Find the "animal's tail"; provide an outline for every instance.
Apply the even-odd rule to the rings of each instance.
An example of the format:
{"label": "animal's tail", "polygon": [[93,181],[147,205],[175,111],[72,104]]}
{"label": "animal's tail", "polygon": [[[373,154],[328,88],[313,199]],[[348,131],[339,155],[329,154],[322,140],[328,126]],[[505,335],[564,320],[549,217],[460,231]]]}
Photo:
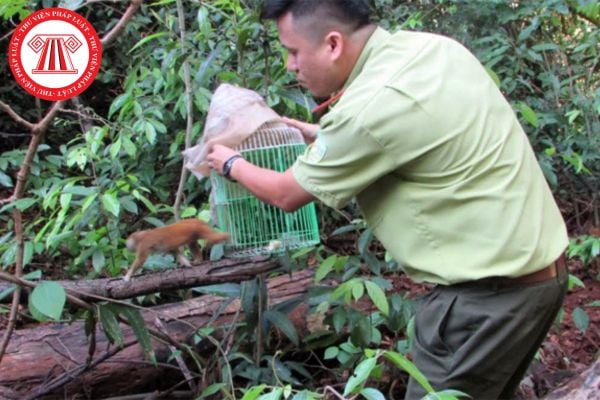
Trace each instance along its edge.
{"label": "animal's tail", "polygon": [[136,247],[136,243],[135,239],[131,236],[126,240],[126,246],[129,250],[134,251]]}
{"label": "animal's tail", "polygon": [[205,238],[208,244],[213,244],[228,240],[229,240],[230,236],[230,234],[225,232],[224,233],[220,232],[214,232],[209,235],[209,236]]}

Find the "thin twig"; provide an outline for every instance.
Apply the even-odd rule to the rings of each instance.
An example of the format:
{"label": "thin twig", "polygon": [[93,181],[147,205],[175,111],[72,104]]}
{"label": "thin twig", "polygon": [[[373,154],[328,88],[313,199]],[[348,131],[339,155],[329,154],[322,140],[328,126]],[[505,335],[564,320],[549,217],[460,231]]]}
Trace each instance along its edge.
{"label": "thin twig", "polygon": [[0,109],[4,110],[11,118],[21,125],[27,129],[31,131],[34,127],[36,125],[26,120],[19,115],[7,104],[0,100]]}
{"label": "thin twig", "polygon": [[64,101],[58,101],[53,104],[42,120],[35,124],[32,124],[26,121],[19,116],[7,105],[0,101],[0,107],[7,107],[11,110],[9,111],[5,109],[8,113],[13,112],[15,117],[21,120],[21,123],[30,128],[32,135],[27,151],[17,175],[17,182],[13,193],[9,198],[0,200],[0,205],[2,205],[22,198],[24,192],[25,186],[33,160],[39,146],[42,141],[50,123],[62,105]]}
{"label": "thin twig", "polygon": [[[189,387],[193,393],[197,393],[197,388],[193,377],[189,369],[182,358],[181,354],[177,354],[173,345],[168,345],[170,350],[175,356],[176,361],[180,369],[186,380]],[[168,330],[159,317],[155,317],[155,325],[160,332],[168,336]]]}
{"label": "thin twig", "polygon": [[[192,86],[191,75],[189,62],[185,56],[187,52],[186,39],[185,16],[182,0],[176,0],[180,32],[181,51],[184,56],[183,64],[186,105],[187,118],[185,140],[185,149],[188,149],[191,145],[191,139],[193,127],[193,113]],[[180,210],[185,183],[187,179],[188,173],[186,167],[182,164],[182,168],[174,206],[174,212],[176,221],[180,219]]]}
{"label": "thin twig", "polygon": [[13,133],[9,132],[0,132],[0,137],[12,138],[23,137],[28,137],[32,134],[31,133],[23,132],[17,132]]}
{"label": "thin twig", "polygon": [[145,366],[160,367],[180,371],[180,368],[174,365],[166,363],[160,362],[153,362],[141,360],[119,359],[113,360],[107,360],[106,363],[120,364],[124,364],[141,365]]}
{"label": "thin twig", "polygon": [[44,339],[44,343],[45,343],[55,352],[60,355],[64,358],[70,361],[74,364],[80,365],[80,364],[73,356],[70,351],[60,339],[60,337],[57,337],[56,339],[63,349],[59,349],[50,341],[46,339]]}
{"label": "thin twig", "polygon": [[137,343],[137,340],[133,340],[120,347],[116,347],[111,350],[108,350],[105,354],[88,364],[83,364],[65,372],[39,388],[25,398],[25,400],[32,400],[43,396],[61,387],[70,382],[88,370],[92,368],[115,355],[125,349]]}
{"label": "thin twig", "polygon": [[[37,287],[37,283],[27,280],[22,279],[8,273],[0,271],[0,279],[17,285],[26,287],[33,288]],[[77,297],[67,293],[66,296],[67,300],[71,303],[78,306],[89,310],[93,308],[92,305],[82,300]]]}
{"label": "thin twig", "polygon": [[[15,276],[18,277],[22,276],[23,266],[24,244],[22,221],[22,216],[20,211],[15,208],[12,213],[14,222],[14,227],[17,245],[17,250],[15,268]],[[9,316],[9,320],[0,348],[0,362],[1,362],[9,343],[17,321],[17,315],[19,306],[19,302],[21,294],[21,287],[17,286],[13,294],[11,309]]]}
{"label": "thin twig", "polygon": [[330,387],[329,385],[324,387],[324,393],[330,392],[331,393],[337,398],[341,400],[348,400],[343,396],[331,386]]}

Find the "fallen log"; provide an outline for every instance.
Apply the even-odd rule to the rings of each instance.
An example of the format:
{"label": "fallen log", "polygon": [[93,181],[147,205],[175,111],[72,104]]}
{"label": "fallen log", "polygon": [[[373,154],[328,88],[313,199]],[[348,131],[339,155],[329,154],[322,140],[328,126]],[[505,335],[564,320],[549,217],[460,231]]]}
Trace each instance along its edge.
{"label": "fallen log", "polygon": [[564,399],[577,400],[597,399],[600,398],[600,360],[596,360],[590,367],[564,385],[554,390],[543,398],[543,400],[560,400]]}
{"label": "fallen log", "polygon": [[[260,274],[272,271],[281,266],[276,259],[265,257],[252,257],[254,258],[226,259],[214,262],[206,262],[186,268],[177,268],[142,274],[134,276],[129,282],[124,281],[121,277],[73,281],[57,281],[68,292],[86,301],[94,301],[96,296],[113,299],[123,299],[168,290],[181,289],[227,282],[240,282],[251,279]],[[0,279],[12,283],[0,283],[0,293],[21,281],[10,274],[0,272]],[[5,299],[11,299],[8,295]]]}
{"label": "fallen log", "polygon": [[[182,376],[175,364],[165,364],[171,352],[166,344],[152,341],[158,364],[154,365],[148,361],[137,343],[126,347],[110,358],[86,370],[89,343],[85,333],[83,322],[77,321],[69,325],[53,323],[15,331],[4,358],[0,364],[0,392],[7,398],[37,398],[56,379],[76,373],[80,375],[61,388],[60,393],[53,391],[57,398],[70,398],[78,394],[90,398],[130,393],[150,387],[160,380],[164,380],[171,376]],[[155,328],[155,321],[158,317],[167,334],[176,341],[184,342],[193,334],[208,323],[214,327],[231,325],[240,309],[239,299],[233,300],[211,295],[207,295],[178,303],[154,307],[146,310],[142,315],[148,326]],[[267,280],[270,306],[304,296],[313,282],[312,271],[307,270]],[[94,361],[115,348],[108,341],[101,327],[96,327],[96,346]],[[305,328],[307,306],[301,305],[289,317],[300,332]],[[135,337],[130,328],[121,325],[125,342],[135,342]],[[223,314],[215,320],[211,320],[219,311]],[[187,273],[191,269],[181,269]],[[232,301],[224,307],[226,301]],[[135,279],[130,284],[135,285]]]}

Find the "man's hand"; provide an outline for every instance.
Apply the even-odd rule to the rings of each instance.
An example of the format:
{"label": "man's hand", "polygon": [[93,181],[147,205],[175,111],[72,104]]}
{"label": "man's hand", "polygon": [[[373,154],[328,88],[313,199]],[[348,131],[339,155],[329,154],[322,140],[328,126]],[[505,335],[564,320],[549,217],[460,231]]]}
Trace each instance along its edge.
{"label": "man's hand", "polygon": [[207,156],[207,161],[210,168],[215,170],[219,175],[223,175],[223,167],[225,162],[230,158],[235,155],[239,155],[239,152],[232,149],[223,145],[217,144],[211,145],[211,147]]}
{"label": "man's hand", "polygon": [[308,144],[312,143],[316,138],[317,131],[319,130],[319,125],[300,121],[298,120],[285,117],[282,117],[282,121],[288,125],[299,129],[304,138],[305,142]]}
{"label": "man's hand", "polygon": [[[313,196],[304,190],[296,180],[290,167],[284,172],[279,172],[256,166],[241,157],[233,163],[230,171],[229,179],[233,179],[246,188],[260,200],[289,212],[294,211],[308,203],[314,200]],[[221,175],[223,174],[223,167],[225,162],[232,157],[239,154],[237,151],[223,145],[215,144],[210,147],[207,157],[208,166]]]}

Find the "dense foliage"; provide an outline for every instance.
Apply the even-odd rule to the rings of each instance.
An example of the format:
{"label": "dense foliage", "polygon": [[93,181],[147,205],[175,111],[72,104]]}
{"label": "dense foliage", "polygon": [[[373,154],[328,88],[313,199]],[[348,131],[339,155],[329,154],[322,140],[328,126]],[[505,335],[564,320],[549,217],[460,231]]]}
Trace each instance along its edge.
{"label": "dense foliage", "polygon": [[[10,210],[15,207],[23,212],[25,224],[25,273],[40,269],[45,278],[71,278],[121,275],[134,256],[124,248],[124,237],[133,230],[161,225],[173,218],[175,194],[181,171],[188,113],[183,64],[190,66],[192,90],[192,143],[199,139],[213,89],[223,81],[257,90],[280,114],[310,121],[313,102],[285,71],[285,54],[272,23],[264,25],[257,16],[260,1],[244,0],[184,1],[185,36],[183,45],[176,0],[146,1],[114,43],[104,50],[101,73],[90,89],[63,107],[36,153],[24,197],[0,208],[0,266],[8,272],[15,263],[17,248]],[[570,254],[589,264],[600,254],[600,239],[594,232],[600,225],[600,4],[592,0],[406,0],[377,0],[372,2],[376,21],[386,28],[422,30],[449,35],[466,45],[482,61],[519,114],[568,223],[572,241]],[[391,338],[391,359],[406,351],[406,329],[410,325],[411,303],[398,293],[386,300],[383,290],[391,288],[385,276],[398,270],[393,261],[379,257],[369,232],[358,219],[345,228],[338,215],[323,209],[321,226],[340,228],[336,232],[326,231],[322,235],[341,234],[355,228],[361,232],[355,253],[341,255],[324,246],[291,256],[288,263],[303,267],[309,257],[319,261],[318,279],[334,275],[344,282],[328,297],[326,291],[312,300],[319,313],[328,313],[329,334],[303,341],[304,348],[327,348],[323,358],[334,360],[340,369],[352,369],[364,356],[360,348],[382,346],[382,337]],[[62,6],[76,10],[90,20],[100,35],[110,29],[123,11],[120,3],[46,0],[30,1],[0,1],[0,49],[5,55],[11,31],[25,15],[43,7]],[[213,382],[227,382],[230,373],[244,386],[265,384],[287,390],[284,384],[302,381],[309,389],[317,391],[305,366],[289,358],[283,363],[270,354],[269,342],[257,369],[250,358],[238,357],[233,371],[217,370]],[[3,112],[0,127],[0,199],[10,196],[29,141],[29,134]],[[5,57],[0,59],[0,98],[24,118],[36,122],[49,105],[28,95],[14,82]],[[208,206],[208,183],[189,178],[185,183],[182,216],[204,216]],[[378,312],[366,317],[346,305],[364,296],[374,302]],[[380,353],[368,353],[357,376],[367,377],[374,370]],[[287,326],[284,310],[274,310],[263,323]],[[241,355],[253,341],[255,333],[251,329],[235,344]],[[255,283],[244,286],[247,310],[259,289]],[[175,265],[173,259],[154,257],[152,264],[163,267]],[[357,383],[349,393],[364,390],[366,398],[379,398],[362,387],[364,380]],[[335,342],[336,333],[351,332],[346,342]],[[292,342],[298,342],[291,327],[285,331]],[[349,220],[360,217],[348,208]],[[279,376],[273,376],[277,364]]]}

